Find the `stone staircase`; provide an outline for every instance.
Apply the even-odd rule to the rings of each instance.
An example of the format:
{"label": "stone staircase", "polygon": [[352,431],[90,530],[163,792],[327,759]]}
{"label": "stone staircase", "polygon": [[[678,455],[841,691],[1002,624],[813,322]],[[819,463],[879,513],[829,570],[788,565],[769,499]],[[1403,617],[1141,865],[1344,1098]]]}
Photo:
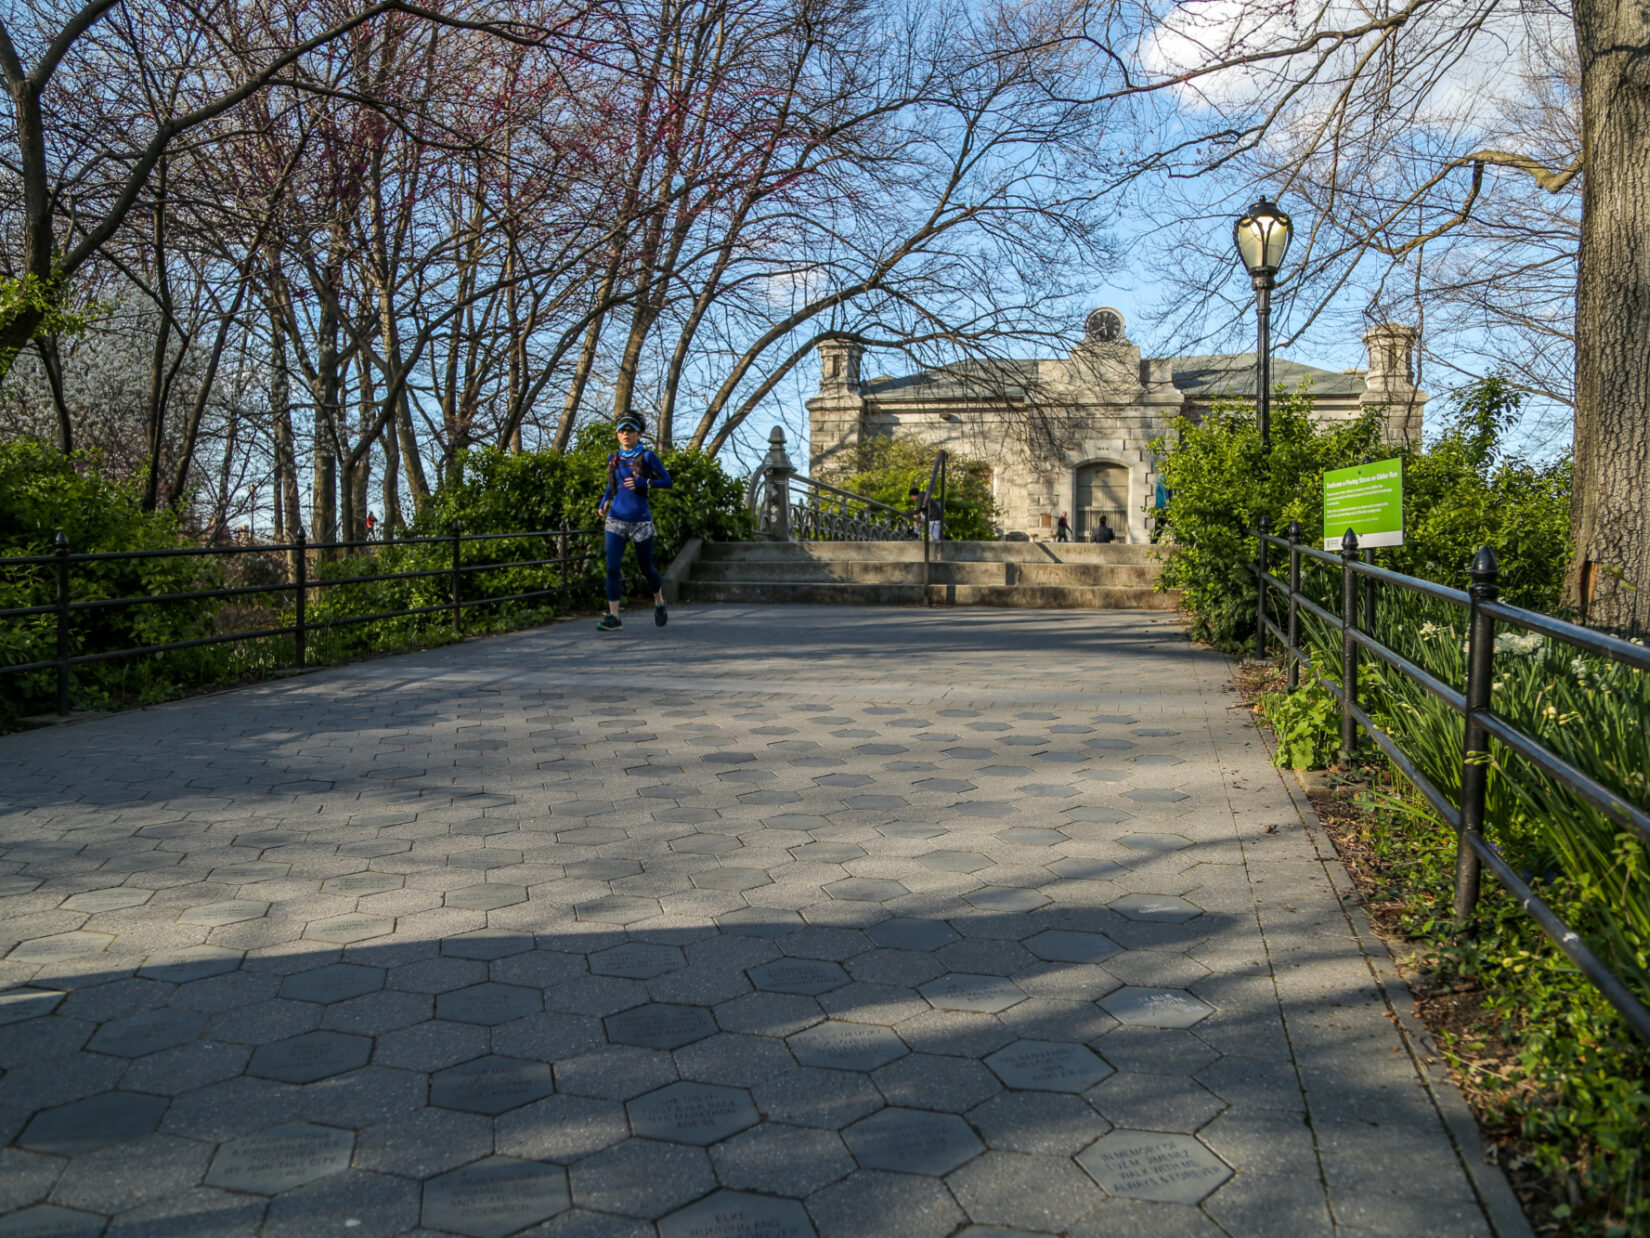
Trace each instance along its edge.
{"label": "stone staircase", "polygon": [[982,606],[1038,608],[1168,610],[1175,606],[1175,594],[1154,592],[1162,548],[1146,545],[1027,542],[947,542],[932,547],[933,562],[925,564],[921,542],[770,542],[702,543],[686,547],[667,575],[682,602]]}

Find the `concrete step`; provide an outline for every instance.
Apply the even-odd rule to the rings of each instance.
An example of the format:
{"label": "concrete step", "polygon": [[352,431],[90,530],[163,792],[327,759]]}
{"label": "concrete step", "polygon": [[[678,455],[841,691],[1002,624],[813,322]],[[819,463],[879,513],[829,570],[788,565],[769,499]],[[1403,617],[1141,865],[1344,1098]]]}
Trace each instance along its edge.
{"label": "concrete step", "polygon": [[[932,546],[930,557],[938,561],[958,563],[1013,563],[1113,565],[1155,565],[1167,548],[1150,545],[1097,545],[1076,543],[946,542]],[[923,543],[915,541],[871,542],[760,542],[704,543],[699,559],[710,562],[920,562],[925,559]]]}
{"label": "concrete step", "polygon": [[683,602],[702,603],[930,606],[972,606],[1013,608],[1128,610],[1173,610],[1178,599],[1175,594],[1157,593],[1150,588],[1099,586],[1060,587],[1048,586],[911,585],[828,582],[781,583],[737,580],[707,581],[694,577],[680,586]]}
{"label": "concrete step", "polygon": [[701,581],[696,576],[681,584],[681,597],[684,602],[701,603],[856,605],[916,606],[924,604],[924,587],[920,584],[865,584],[834,582],[781,583],[748,581]]}
{"label": "concrete step", "polygon": [[709,583],[736,581],[779,584],[784,583],[937,584],[963,586],[1152,587],[1158,576],[1156,564],[949,563],[828,561],[784,560],[701,560],[694,565],[691,579]]}

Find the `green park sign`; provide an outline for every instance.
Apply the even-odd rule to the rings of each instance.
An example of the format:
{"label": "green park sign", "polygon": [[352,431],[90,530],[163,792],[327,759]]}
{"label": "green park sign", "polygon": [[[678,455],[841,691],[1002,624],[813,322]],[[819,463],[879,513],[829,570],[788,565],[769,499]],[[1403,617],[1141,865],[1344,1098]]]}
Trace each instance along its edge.
{"label": "green park sign", "polygon": [[1349,529],[1356,533],[1361,548],[1403,545],[1403,480],[1401,459],[1395,458],[1326,472],[1324,476],[1324,547],[1333,551],[1340,550],[1344,533]]}

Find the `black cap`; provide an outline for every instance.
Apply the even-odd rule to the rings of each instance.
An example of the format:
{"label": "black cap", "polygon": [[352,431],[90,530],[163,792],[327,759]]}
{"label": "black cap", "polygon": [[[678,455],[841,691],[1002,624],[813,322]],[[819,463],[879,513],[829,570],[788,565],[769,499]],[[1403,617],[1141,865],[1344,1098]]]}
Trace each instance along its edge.
{"label": "black cap", "polygon": [[639,433],[645,432],[645,422],[641,415],[634,412],[626,412],[617,420],[616,429],[633,429]]}

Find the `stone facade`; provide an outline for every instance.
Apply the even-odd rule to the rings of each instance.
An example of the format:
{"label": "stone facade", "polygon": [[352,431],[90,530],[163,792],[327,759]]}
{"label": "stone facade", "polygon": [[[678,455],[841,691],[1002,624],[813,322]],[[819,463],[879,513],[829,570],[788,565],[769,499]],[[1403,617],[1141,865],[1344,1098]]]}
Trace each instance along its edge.
{"label": "stone facade", "polygon": [[[847,451],[870,438],[897,433],[991,462],[1001,529],[1051,539],[1059,512],[1069,512],[1075,532],[1085,536],[1103,514],[1123,542],[1147,542],[1156,491],[1156,460],[1148,445],[1182,416],[1198,422],[1217,398],[1255,399],[1254,353],[1148,358],[1127,338],[1121,313],[1104,307],[1088,315],[1085,340],[1063,358],[960,363],[903,377],[860,378],[862,347],[839,339],[820,344],[821,378],[818,393],[807,401],[811,424],[810,475],[825,479],[845,468]],[[1350,421],[1371,406],[1385,408],[1389,442],[1418,441],[1427,396],[1414,385],[1413,360],[1417,334],[1411,327],[1383,323],[1364,334],[1371,368],[1338,373],[1273,357],[1273,382],[1291,388],[1309,380],[1320,421]]]}

